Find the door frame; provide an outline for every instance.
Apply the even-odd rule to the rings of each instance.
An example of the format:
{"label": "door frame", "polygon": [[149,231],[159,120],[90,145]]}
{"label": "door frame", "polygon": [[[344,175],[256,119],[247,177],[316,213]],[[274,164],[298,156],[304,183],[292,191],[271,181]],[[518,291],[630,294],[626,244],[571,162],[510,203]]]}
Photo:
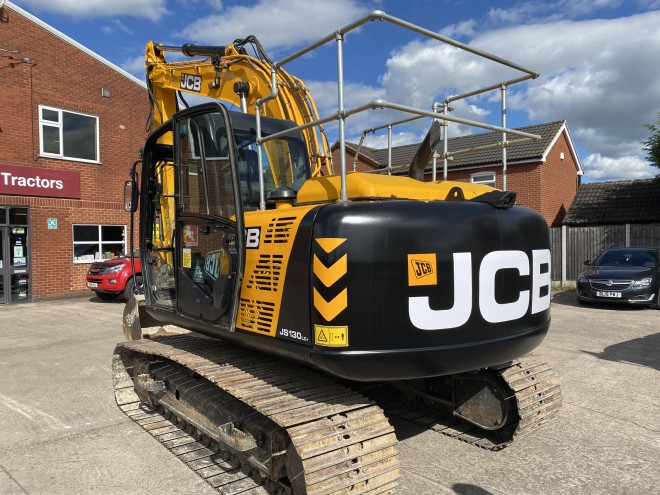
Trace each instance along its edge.
{"label": "door frame", "polygon": [[2,265],[0,268],[0,290],[2,290],[0,297],[0,304],[7,304],[9,303],[11,288],[9,269],[9,253],[8,238],[9,226],[0,226],[0,262]]}
{"label": "door frame", "polygon": [[[239,303],[239,296],[244,271],[245,251],[243,208],[241,200],[236,147],[230,114],[225,105],[217,102],[211,102],[180,111],[172,117],[174,131],[178,129],[181,121],[207,114],[219,113],[223,118],[227,135],[228,148],[235,212],[234,219],[212,215],[194,215],[200,220],[204,219],[209,222],[218,225],[222,224],[234,233],[235,248],[234,265],[232,270],[234,282],[223,290],[231,290],[231,301],[227,315],[222,320],[228,323],[228,330],[234,332],[235,328]],[[178,297],[180,293],[180,280],[179,273],[183,263],[182,256],[181,227],[186,223],[187,212],[181,212],[178,203],[175,209],[176,235],[180,237],[174,254],[175,264],[177,301],[176,305],[177,311],[181,316],[188,316],[186,308],[181,305]],[[181,188],[180,177],[181,165],[178,154],[175,152],[174,160],[175,164],[175,180],[178,199]],[[181,136],[180,132],[174,132],[174,150],[181,149]],[[206,148],[200,145],[203,167],[206,168]]]}

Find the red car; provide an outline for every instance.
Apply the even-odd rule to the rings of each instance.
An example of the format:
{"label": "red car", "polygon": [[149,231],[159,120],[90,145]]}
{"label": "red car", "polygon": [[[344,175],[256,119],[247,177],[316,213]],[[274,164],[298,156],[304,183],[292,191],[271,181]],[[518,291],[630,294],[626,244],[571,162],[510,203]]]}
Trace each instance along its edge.
{"label": "red car", "polygon": [[142,274],[139,254],[136,250],[134,258],[135,276],[134,278],[131,267],[131,259],[130,255],[124,255],[118,258],[94,262],[89,269],[86,276],[87,285],[100,299],[107,300],[113,300],[121,296],[127,301],[133,293],[136,286],[140,289],[142,285]]}

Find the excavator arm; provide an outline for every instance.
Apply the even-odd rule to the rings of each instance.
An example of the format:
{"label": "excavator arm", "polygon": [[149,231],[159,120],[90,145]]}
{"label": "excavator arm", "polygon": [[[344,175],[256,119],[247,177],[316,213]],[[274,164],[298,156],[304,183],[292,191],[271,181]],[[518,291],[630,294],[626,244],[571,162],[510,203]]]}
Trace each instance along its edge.
{"label": "excavator arm", "polygon": [[[187,44],[177,47],[157,45],[151,41],[147,43],[145,59],[148,87],[152,104],[151,132],[168,119],[178,110],[177,92],[182,92],[222,101],[240,108],[247,113],[254,114],[257,100],[264,98],[272,93],[273,74],[278,90],[275,98],[269,99],[259,108],[262,115],[279,119],[291,120],[299,126],[318,120],[318,114],[314,101],[301,80],[274,66],[254,36],[224,46],[202,46]],[[329,146],[321,128],[317,127],[304,130],[313,177],[332,173]],[[164,53],[168,51],[179,53],[188,57],[206,57],[197,59],[178,61],[167,61]],[[254,45],[257,57],[249,55],[245,47],[248,43]],[[282,171],[274,171],[273,176],[282,175]],[[278,150],[269,150],[266,145],[266,152],[274,153]]]}

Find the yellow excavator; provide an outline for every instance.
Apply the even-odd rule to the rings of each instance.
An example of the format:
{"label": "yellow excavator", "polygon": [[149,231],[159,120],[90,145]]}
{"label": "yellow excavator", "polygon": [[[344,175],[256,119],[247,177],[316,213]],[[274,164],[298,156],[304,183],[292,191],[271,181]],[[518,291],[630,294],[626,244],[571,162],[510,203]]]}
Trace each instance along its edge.
{"label": "yellow excavator", "polygon": [[[321,118],[303,82],[285,72],[283,65],[335,40],[341,65],[343,35],[373,20],[385,21],[470,51],[486,54],[377,10],[278,63],[270,60],[254,35],[225,46],[165,46],[148,43],[146,50],[147,83],[152,105],[151,132],[125,186],[127,210],[139,215],[139,246],[143,271],[144,301],[133,298],[126,305],[123,330],[128,340],[117,345],[112,361],[115,392],[119,407],[222,493],[394,493],[400,474],[396,435],[388,420],[389,414],[494,451],[551,420],[562,401],[557,376],[542,358],[527,354],[541,343],[550,326],[550,254],[547,224],[537,212],[515,205],[515,194],[476,184],[444,181],[423,182],[424,171],[439,140],[438,114],[378,99],[354,109],[344,109],[340,69],[338,113]],[[405,176],[346,172],[344,120],[355,113],[387,108],[429,117],[434,122]],[[339,122],[341,161],[336,174],[321,125],[335,119]],[[183,93],[204,96],[208,102],[187,106]],[[167,51],[198,59],[167,62]],[[517,68],[515,64],[488,54],[489,59]],[[466,123],[464,119],[443,115],[443,119]],[[518,132],[524,140],[538,137]]]}

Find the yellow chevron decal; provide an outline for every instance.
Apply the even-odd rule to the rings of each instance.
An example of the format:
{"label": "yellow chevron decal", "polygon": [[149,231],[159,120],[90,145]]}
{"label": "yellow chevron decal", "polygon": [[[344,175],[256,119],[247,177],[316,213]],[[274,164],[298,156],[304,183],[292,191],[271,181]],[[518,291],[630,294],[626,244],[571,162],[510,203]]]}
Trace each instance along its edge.
{"label": "yellow chevron decal", "polygon": [[347,289],[345,289],[333,299],[330,301],[326,301],[314,287],[314,306],[326,321],[330,321],[333,319],[347,307]]}
{"label": "yellow chevron decal", "polygon": [[346,238],[317,238],[316,241],[326,253],[330,253],[347,240]]}
{"label": "yellow chevron decal", "polygon": [[327,267],[320,261],[316,255],[314,255],[313,266],[313,272],[323,284],[324,286],[329,287],[339,280],[343,275],[347,273],[347,253],[336,262],[329,267]]}

